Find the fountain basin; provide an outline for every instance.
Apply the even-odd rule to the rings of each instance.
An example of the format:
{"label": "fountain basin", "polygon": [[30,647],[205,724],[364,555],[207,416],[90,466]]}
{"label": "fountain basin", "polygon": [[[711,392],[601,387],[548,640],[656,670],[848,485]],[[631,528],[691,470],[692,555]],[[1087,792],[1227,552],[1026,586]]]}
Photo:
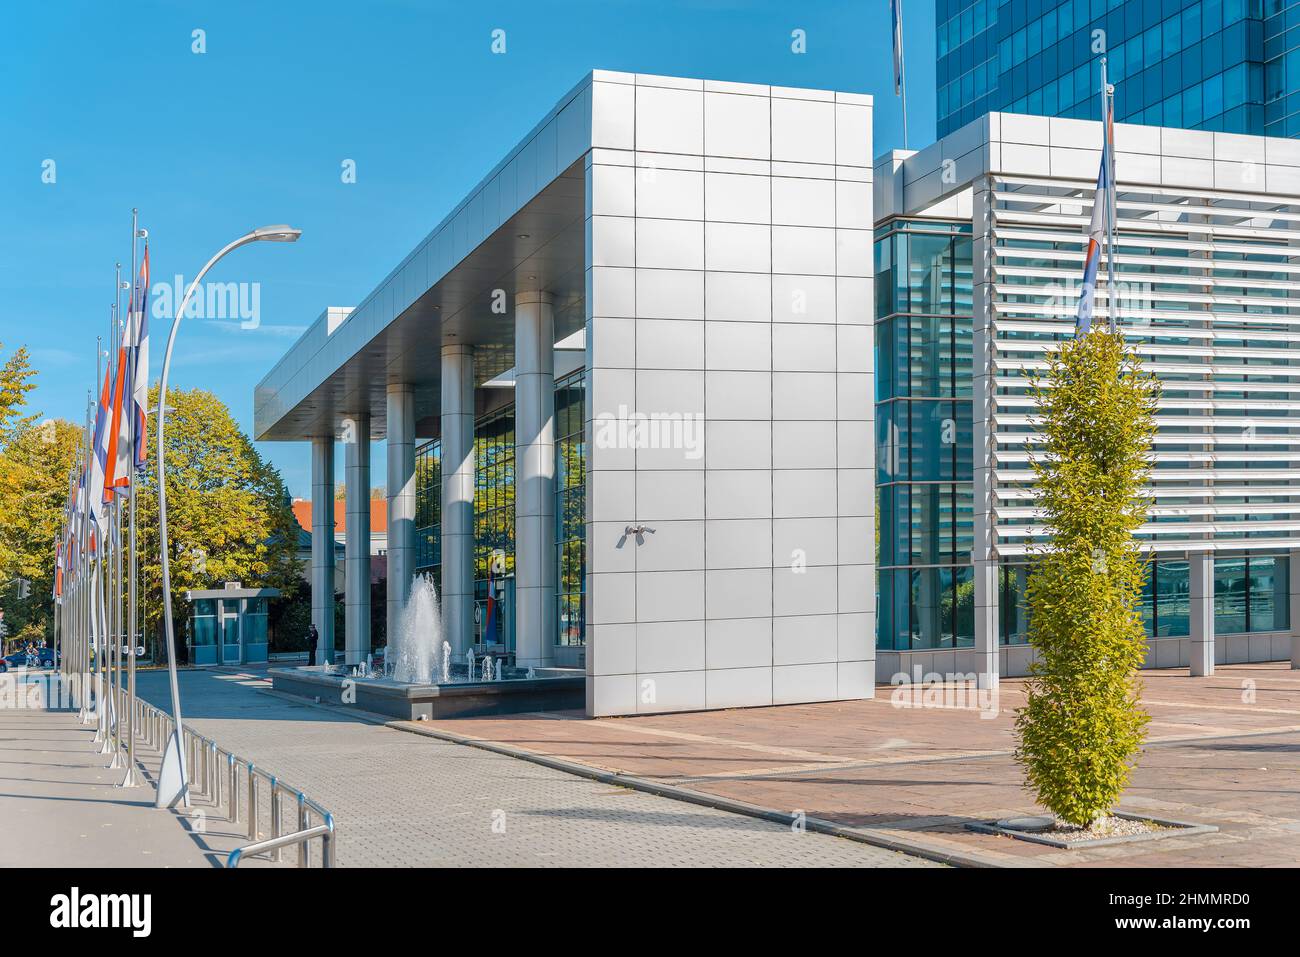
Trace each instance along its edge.
{"label": "fountain basin", "polygon": [[585,673],[577,669],[544,669],[542,676],[531,678],[513,678],[496,681],[461,681],[445,684],[403,683],[384,678],[351,677],[335,673],[326,665],[267,669],[274,690],[331,704],[350,706],[402,720],[482,716],[578,709],[585,707]]}

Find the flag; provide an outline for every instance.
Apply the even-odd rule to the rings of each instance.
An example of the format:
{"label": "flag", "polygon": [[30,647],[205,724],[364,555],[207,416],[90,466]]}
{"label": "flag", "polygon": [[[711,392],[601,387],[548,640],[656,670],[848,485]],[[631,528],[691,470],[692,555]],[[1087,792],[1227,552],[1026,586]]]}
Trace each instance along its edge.
{"label": "flag", "polygon": [[64,548],[62,542],[56,544],[56,568],[53,592],[53,598],[58,599],[62,597],[63,589],[64,561],[65,563]]}
{"label": "flag", "polygon": [[127,487],[129,480],[128,474],[131,464],[128,460],[131,422],[130,414],[123,409],[128,393],[126,380],[128,375],[129,351],[124,340],[119,350],[113,390],[110,399],[109,420],[105,458],[105,484],[103,499],[105,503],[111,501],[116,488]]}
{"label": "flag", "polygon": [[[1082,284],[1076,319],[1076,335],[1085,335],[1090,331],[1095,303],[1096,281],[1100,258],[1102,240],[1107,231],[1107,208],[1111,191],[1110,175],[1113,144],[1113,109],[1108,97],[1103,127],[1103,147],[1099,173],[1090,222],[1087,229],[1087,243]],[[1114,290],[1108,290],[1108,295],[1114,295]]]}
{"label": "flag", "polygon": [[902,0],[891,0],[892,31],[893,41],[893,58],[895,93],[896,97],[901,94],[903,86],[903,72],[904,68],[903,55],[902,14]]}
{"label": "flag", "polygon": [[105,371],[104,382],[96,412],[92,437],[92,446],[89,467],[89,485],[86,505],[97,526],[102,530],[106,528],[107,514],[103,504],[108,437],[111,369]]}
{"label": "flag", "polygon": [[134,466],[137,471],[145,470],[147,463],[147,452],[148,370],[149,352],[147,311],[149,283],[149,251],[146,239],[140,271],[132,298],[134,309],[133,321],[129,322],[131,349],[132,438],[134,451]]}

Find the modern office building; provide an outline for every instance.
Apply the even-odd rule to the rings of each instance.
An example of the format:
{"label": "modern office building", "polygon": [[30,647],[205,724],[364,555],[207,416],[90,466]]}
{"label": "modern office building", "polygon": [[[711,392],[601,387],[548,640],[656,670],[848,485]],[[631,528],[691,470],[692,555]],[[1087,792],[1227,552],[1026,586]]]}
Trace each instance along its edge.
{"label": "modern office building", "polygon": [[1107,55],[1109,80],[1116,85],[1116,119],[1129,123],[1281,137],[1300,137],[1300,0],[936,0],[937,133],[944,137],[991,110],[1071,118],[1100,119],[1098,61],[1102,51]]}
{"label": "modern office building", "polygon": [[[355,310],[327,309],[256,390],[257,438],[313,442],[313,518],[332,514],[335,443],[347,454],[346,660],[358,662],[370,648],[364,529],[368,528],[370,439],[387,439],[389,616],[399,614],[412,573],[436,576],[452,647],[502,655],[523,667],[583,667],[591,716],[871,697],[876,682],[936,674],[1023,675],[1031,662],[1023,597],[1039,529],[1028,457],[1036,442],[1026,384],[1051,345],[1071,335],[1101,146],[1098,122],[991,112],[918,152],[892,152],[870,164],[872,101],[863,95],[599,72],[583,80]],[[1147,665],[1211,673],[1216,663],[1300,658],[1300,141],[1117,123],[1119,321],[1162,386],[1148,522],[1140,532],[1152,565],[1142,609],[1149,633]],[[333,555],[328,524],[313,536],[313,610],[322,636],[331,636]],[[1107,312],[1111,292],[1100,282],[1099,315]]]}
{"label": "modern office building", "polygon": [[[1033,543],[1041,541],[1028,458],[1036,443],[1026,377],[1045,367],[1044,350],[1073,333],[1085,239],[1100,158],[1100,123],[992,112],[918,152],[882,156],[874,172],[876,222],[879,548],[878,677],[935,673],[1024,674],[1030,661],[1023,596]],[[1157,418],[1149,520],[1139,532],[1152,564],[1143,604],[1150,667],[1186,666],[1207,675],[1217,662],[1288,660],[1300,668],[1300,466],[1300,143],[1286,139],[1115,124],[1118,231],[1116,294],[1121,328],[1163,387]],[[1102,276],[1097,315],[1106,315],[1111,297]]]}
{"label": "modern office building", "polygon": [[313,615],[326,647],[332,646],[333,553],[329,546],[336,443],[346,453],[346,659],[357,663],[369,650],[366,530],[369,526],[369,441],[386,438],[390,628],[413,572],[428,570],[439,579],[446,636],[458,654],[472,647],[504,653],[520,667],[582,666],[587,674],[587,711],[599,715],[861,698],[874,694],[873,284],[871,97],[858,94],[600,72],[580,82],[359,306],[327,309],[256,388],[255,433],[260,440],[311,441],[313,455]]}

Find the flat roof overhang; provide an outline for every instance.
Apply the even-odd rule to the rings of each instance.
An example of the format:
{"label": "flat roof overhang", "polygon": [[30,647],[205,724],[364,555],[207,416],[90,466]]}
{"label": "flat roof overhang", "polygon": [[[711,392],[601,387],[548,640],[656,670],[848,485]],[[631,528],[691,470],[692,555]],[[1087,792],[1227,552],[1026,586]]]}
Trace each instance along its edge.
{"label": "flat roof overhang", "polygon": [[386,389],[391,382],[414,385],[417,433],[426,438],[440,410],[441,347],[456,342],[476,347],[476,386],[500,375],[514,366],[514,300],[517,293],[542,290],[553,295],[556,342],[582,329],[585,319],[586,250],[586,156],[590,148],[591,79],[588,75],[368,297],[341,322],[326,312],[306,331],[255,389],[254,434],[259,441],[300,441],[338,435],[346,418],[368,411],[373,440],[386,436]]}

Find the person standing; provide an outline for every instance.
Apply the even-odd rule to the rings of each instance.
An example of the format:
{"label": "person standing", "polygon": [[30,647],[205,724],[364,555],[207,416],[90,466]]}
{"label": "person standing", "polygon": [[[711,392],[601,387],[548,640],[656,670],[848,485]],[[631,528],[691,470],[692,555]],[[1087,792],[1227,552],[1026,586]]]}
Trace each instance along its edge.
{"label": "person standing", "polygon": [[319,643],[319,634],[314,622],[309,627],[308,637],[309,647],[309,666],[313,666],[316,664],[318,641]]}

